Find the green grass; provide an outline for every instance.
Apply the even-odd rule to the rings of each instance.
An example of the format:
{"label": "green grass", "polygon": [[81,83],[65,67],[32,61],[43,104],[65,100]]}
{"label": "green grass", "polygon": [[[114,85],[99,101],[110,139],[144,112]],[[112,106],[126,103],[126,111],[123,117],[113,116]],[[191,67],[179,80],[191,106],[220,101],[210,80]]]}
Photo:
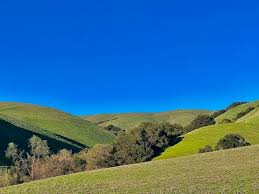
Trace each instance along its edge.
{"label": "green grass", "polygon": [[228,111],[220,116],[216,118],[217,123],[219,123],[224,119],[228,119],[233,120],[237,114],[245,110],[250,107],[255,107],[256,109],[241,118],[234,123],[224,124],[218,124],[198,129],[195,130],[182,136],[183,139],[177,144],[168,148],[159,156],[153,160],[172,158],[189,155],[193,154],[198,153],[198,150],[206,145],[210,145],[214,147],[217,144],[218,140],[225,136],[226,134],[235,133],[239,134],[246,138],[247,141],[252,144],[259,144],[259,101],[254,101],[256,102],[247,103],[236,107]]}
{"label": "green grass", "polygon": [[198,154],[190,156],[166,160],[153,161],[145,163],[87,172],[47,179],[10,187],[0,189],[0,194],[11,194],[15,193],[24,194],[39,194],[72,193],[76,194],[81,193],[249,193],[259,193],[259,146],[248,147],[203,154]]}
{"label": "green grass", "polygon": [[27,130],[37,132],[43,135],[50,136],[54,138],[67,139],[83,145],[91,147],[98,143],[110,143],[114,140],[114,135],[102,129],[102,128],[83,119],[61,111],[55,109],[44,107],[26,104],[12,103],[0,103],[0,118],[1,118],[17,126]]}
{"label": "green grass", "polygon": [[103,114],[88,116],[82,117],[85,119],[95,123],[101,126],[106,126],[111,124],[126,130],[137,126],[143,122],[161,122],[166,121],[171,123],[175,123],[183,125],[187,125],[188,124],[197,116],[201,114],[209,114],[213,113],[211,111],[203,110],[178,110],[176,111],[165,112],[157,113],[139,113],[117,114]]}
{"label": "green grass", "polygon": [[259,107],[257,106],[255,110],[252,111],[238,120],[237,122],[240,123],[258,123],[259,125]]}
{"label": "green grass", "polygon": [[218,140],[222,138],[227,134],[233,133],[242,135],[249,143],[254,144],[259,144],[259,126],[255,124],[249,123],[233,123],[229,124],[220,124],[206,127],[198,129],[184,135],[182,141],[175,145],[168,148],[159,156],[154,160],[172,158],[189,155],[197,153],[199,149],[207,145],[215,146],[217,144]]}
{"label": "green grass", "polygon": [[259,105],[259,101],[256,101],[252,102],[240,105],[232,109],[231,109],[225,113],[216,118],[216,122],[218,123],[225,119],[234,120],[237,115],[237,114],[246,110],[250,107],[258,107]]}

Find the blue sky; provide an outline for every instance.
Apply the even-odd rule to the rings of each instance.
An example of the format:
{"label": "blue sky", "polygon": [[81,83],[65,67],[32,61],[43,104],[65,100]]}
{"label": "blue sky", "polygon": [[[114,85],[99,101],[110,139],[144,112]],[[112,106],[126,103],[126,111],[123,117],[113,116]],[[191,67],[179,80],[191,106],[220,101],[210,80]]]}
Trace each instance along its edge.
{"label": "blue sky", "polygon": [[163,1],[113,1],[21,1],[11,0],[0,2],[0,101],[14,101],[38,104],[55,107],[76,114],[104,113],[113,112],[139,112],[160,111],[183,108],[219,109],[234,101],[259,99],[259,2],[246,0],[240,1],[219,0],[215,1],[201,0],[192,1],[188,0],[178,1],[167,0]]}

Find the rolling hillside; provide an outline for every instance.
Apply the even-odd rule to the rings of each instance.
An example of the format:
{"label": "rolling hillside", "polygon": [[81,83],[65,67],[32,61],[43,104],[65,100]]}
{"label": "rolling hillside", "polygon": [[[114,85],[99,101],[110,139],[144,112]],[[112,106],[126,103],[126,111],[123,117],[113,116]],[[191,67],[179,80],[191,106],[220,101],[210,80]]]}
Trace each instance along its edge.
{"label": "rolling hillside", "polygon": [[216,118],[216,122],[219,123],[223,120],[226,119],[233,120],[236,116],[237,114],[246,110],[250,107],[253,107],[258,108],[259,104],[259,101],[256,101],[252,102],[240,105],[232,109],[231,109],[225,113]]}
{"label": "rolling hillside", "polygon": [[233,120],[237,114],[245,110],[250,107],[256,107],[256,109],[241,118],[234,123],[224,124],[218,124],[198,129],[195,130],[182,136],[183,137],[182,141],[175,145],[168,148],[159,156],[154,160],[161,159],[172,158],[189,155],[197,153],[199,149],[207,145],[215,146],[219,139],[230,133],[236,133],[241,135],[246,138],[247,141],[252,144],[259,144],[259,101],[255,101],[247,104],[240,105],[228,111],[215,119],[218,123],[224,119],[228,119]]}
{"label": "rolling hillside", "polygon": [[17,193],[22,194],[47,193],[51,194],[58,193],[136,193],[259,193],[259,146],[249,146],[249,147],[213,152],[212,153],[200,154],[172,159],[155,161],[145,163],[87,172],[47,179],[10,187],[0,189],[0,194],[6,194]]}
{"label": "rolling hillside", "polygon": [[87,146],[91,147],[98,143],[110,143],[114,140],[114,135],[91,123],[79,117],[63,112],[50,108],[26,104],[14,103],[0,103],[0,121],[1,141],[1,145],[0,149],[1,155],[10,141],[14,141],[22,146],[26,143],[28,138],[35,134],[49,141],[49,143],[55,145],[55,146],[73,149],[77,149],[82,148]]}
{"label": "rolling hillside", "polygon": [[183,125],[186,125],[190,123],[197,115],[204,114],[212,114],[212,111],[202,110],[179,110],[175,111],[168,112],[154,113],[139,113],[117,114],[103,114],[88,116],[82,117],[87,120],[95,123],[99,125],[100,126],[106,126],[111,124],[126,130],[137,126],[143,122],[159,122],[166,121],[171,123],[175,123]]}

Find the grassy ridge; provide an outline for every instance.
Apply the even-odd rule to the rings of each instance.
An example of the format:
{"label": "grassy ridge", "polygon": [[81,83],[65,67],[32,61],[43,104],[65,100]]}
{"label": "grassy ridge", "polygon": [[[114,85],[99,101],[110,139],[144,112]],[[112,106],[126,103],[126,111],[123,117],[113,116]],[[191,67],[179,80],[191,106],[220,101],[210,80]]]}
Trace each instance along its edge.
{"label": "grassy ridge", "polygon": [[221,151],[210,153],[193,155],[191,156],[172,159],[155,161],[139,164],[101,170],[58,177],[0,189],[0,193],[5,194],[18,193],[22,194],[47,193],[51,194],[58,193],[259,193],[259,146],[251,146],[243,148]]}
{"label": "grassy ridge", "polygon": [[78,117],[50,108],[32,105],[27,104],[13,103],[0,103],[0,118],[6,119],[8,116],[9,120],[8,121],[17,126],[32,131],[40,132],[47,136],[52,135],[52,137],[57,138],[57,136],[61,136],[61,138],[73,141],[81,144],[87,146],[91,147],[98,143],[109,143],[113,141],[114,135],[87,121]]}
{"label": "grassy ridge", "polygon": [[259,106],[259,101],[254,101],[256,102],[252,102],[240,105],[232,109],[231,109],[225,113],[216,118],[216,122],[218,123],[225,119],[234,120],[237,115],[237,114],[246,110],[250,107],[255,107],[255,108]]}
{"label": "grassy ridge", "polygon": [[257,106],[255,110],[252,111],[238,120],[237,122],[240,123],[258,123],[259,125],[259,107]]}
{"label": "grassy ridge", "polygon": [[175,123],[183,125],[186,125],[190,123],[195,117],[201,114],[209,114],[213,113],[211,111],[203,110],[179,110],[175,111],[168,112],[154,113],[139,113],[117,114],[103,114],[88,116],[82,117],[87,120],[95,123],[101,126],[106,126],[111,124],[126,130],[137,126],[143,122],[159,122],[166,121],[171,123]]}

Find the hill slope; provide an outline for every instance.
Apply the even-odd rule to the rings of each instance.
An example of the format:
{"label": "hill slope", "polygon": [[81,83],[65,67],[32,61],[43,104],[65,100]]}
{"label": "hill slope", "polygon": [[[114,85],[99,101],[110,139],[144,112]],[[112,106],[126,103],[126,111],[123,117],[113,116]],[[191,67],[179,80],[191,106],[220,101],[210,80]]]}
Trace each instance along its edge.
{"label": "hill slope", "polygon": [[256,101],[252,102],[240,105],[234,108],[229,110],[225,113],[216,118],[216,122],[219,123],[223,120],[226,119],[233,120],[237,115],[237,114],[246,110],[250,107],[253,107],[258,108],[259,104],[259,101]]}
{"label": "hill slope", "polygon": [[[98,143],[109,143],[113,141],[114,135],[87,121],[76,116],[50,108],[32,105],[28,104],[12,103],[0,103],[0,120],[10,123],[7,125],[14,130],[7,130],[6,132],[10,140],[15,139],[16,137],[15,131],[23,130],[24,133],[29,133],[33,132],[52,139],[79,147],[89,146],[90,147]],[[2,128],[0,124],[0,132],[3,132],[6,128]]]}
{"label": "hill slope", "polygon": [[103,114],[88,116],[82,117],[87,120],[95,123],[101,126],[106,126],[111,124],[126,130],[137,126],[143,122],[159,122],[166,121],[172,123],[178,123],[176,124],[186,125],[190,123],[195,117],[201,114],[209,114],[213,113],[211,111],[203,110],[179,110],[175,111],[168,112],[154,113],[138,113],[116,114]]}
{"label": "hill slope", "polygon": [[219,139],[230,133],[237,133],[245,137],[248,142],[252,144],[259,144],[259,101],[243,104],[231,109],[217,118],[216,119],[217,123],[220,123],[222,120],[227,119],[233,120],[237,114],[246,110],[250,107],[255,107],[255,110],[242,117],[234,123],[224,124],[218,124],[198,129],[195,130],[182,136],[183,137],[182,141],[175,145],[168,148],[159,156],[154,159],[161,159],[172,158],[189,155],[197,153],[199,149],[207,145],[215,146]]}
{"label": "hill slope", "polygon": [[242,148],[215,152],[211,153],[201,154],[167,160],[154,161],[145,163],[87,172],[53,178],[0,189],[0,193],[4,194],[9,193],[31,194],[34,193],[98,193],[259,193],[259,145]]}

